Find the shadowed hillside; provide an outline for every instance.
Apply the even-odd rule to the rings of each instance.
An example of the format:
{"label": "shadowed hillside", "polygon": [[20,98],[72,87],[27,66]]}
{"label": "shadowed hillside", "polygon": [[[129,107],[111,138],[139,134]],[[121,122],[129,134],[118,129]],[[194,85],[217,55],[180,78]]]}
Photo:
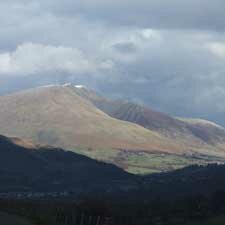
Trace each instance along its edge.
{"label": "shadowed hillside", "polygon": [[[225,181],[224,177],[225,171],[225,165],[218,165],[214,164],[206,166],[193,166],[171,172],[156,174],[145,176],[138,176],[132,175],[113,165],[96,161],[84,156],[58,149],[50,148],[37,148],[33,149],[20,146],[14,143],[14,139],[0,136],[0,192],[27,191],[42,191],[46,192],[61,191],[69,191],[86,193],[91,192],[95,193],[99,191],[116,193],[119,194],[122,190],[129,195],[129,191],[137,191],[138,194],[131,194],[132,198],[143,199],[148,195],[148,199],[157,198],[161,198],[166,199],[198,193],[205,194],[220,190],[225,191]],[[166,187],[173,187],[172,189]]]}
{"label": "shadowed hillside", "polygon": [[117,167],[116,166],[96,161],[88,158],[84,156],[58,149],[48,148],[37,148],[35,149],[27,148],[14,144],[14,139],[10,139],[2,136],[0,136],[0,192],[27,191],[62,191],[87,192],[89,191],[100,190],[108,191],[129,186],[133,182],[127,182],[133,177]]}

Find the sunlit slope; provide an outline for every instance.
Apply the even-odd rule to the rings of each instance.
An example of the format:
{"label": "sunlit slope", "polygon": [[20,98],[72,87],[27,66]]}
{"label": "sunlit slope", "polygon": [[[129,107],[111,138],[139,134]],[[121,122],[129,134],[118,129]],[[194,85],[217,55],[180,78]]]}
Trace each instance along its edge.
{"label": "sunlit slope", "polygon": [[72,150],[77,147],[95,149],[99,148],[110,149],[119,149],[138,150],[153,151],[180,152],[180,147],[175,145],[159,134],[153,131],[148,130],[138,125],[115,119],[107,115],[83,98],[77,95],[70,86],[49,86],[47,87],[42,87],[0,97],[0,133],[9,136],[14,136],[31,140],[36,144],[45,144]]}
{"label": "sunlit slope", "polygon": [[217,146],[224,145],[225,141],[225,128],[213,122],[206,120],[194,118],[176,118],[186,123],[188,127],[192,132],[196,136],[201,139],[205,142],[209,144]]}

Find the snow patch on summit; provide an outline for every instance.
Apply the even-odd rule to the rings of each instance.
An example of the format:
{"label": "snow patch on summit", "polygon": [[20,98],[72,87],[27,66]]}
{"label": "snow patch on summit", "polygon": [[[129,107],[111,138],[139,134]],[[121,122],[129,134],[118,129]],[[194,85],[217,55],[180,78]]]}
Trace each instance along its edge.
{"label": "snow patch on summit", "polygon": [[86,88],[84,85],[75,85],[75,87],[79,89]]}
{"label": "snow patch on summit", "polygon": [[66,83],[61,86],[65,87],[72,86],[72,83]]}
{"label": "snow patch on summit", "polygon": [[43,88],[58,87],[74,87],[79,89],[88,88],[86,86],[82,85],[74,85],[71,83],[67,83],[63,84],[51,84],[40,86],[39,87],[39,88]]}

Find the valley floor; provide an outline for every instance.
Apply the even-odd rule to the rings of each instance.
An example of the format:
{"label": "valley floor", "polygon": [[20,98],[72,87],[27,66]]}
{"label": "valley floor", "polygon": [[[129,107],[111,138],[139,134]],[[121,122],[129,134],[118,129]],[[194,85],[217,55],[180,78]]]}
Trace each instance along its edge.
{"label": "valley floor", "polygon": [[118,150],[114,149],[101,149],[95,150],[81,149],[77,149],[73,151],[75,152],[100,161],[107,162],[114,164],[122,168],[128,172],[134,174],[147,175],[145,174],[157,173],[179,169],[192,165],[207,165],[212,163],[216,163],[221,164],[225,162],[225,158],[213,157],[214,156],[194,155],[190,156],[186,155],[181,155],[161,153],[152,153],[141,151]]}

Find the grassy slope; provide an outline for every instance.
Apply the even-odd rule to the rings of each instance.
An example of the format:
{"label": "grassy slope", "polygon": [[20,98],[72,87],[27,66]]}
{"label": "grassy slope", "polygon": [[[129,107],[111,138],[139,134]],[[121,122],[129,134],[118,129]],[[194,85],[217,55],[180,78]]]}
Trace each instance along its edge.
{"label": "grassy slope", "polygon": [[110,117],[85,100],[75,94],[70,87],[56,87],[38,88],[34,90],[26,91],[8,96],[0,97],[0,125],[0,133],[9,136],[16,136],[27,139],[31,139],[36,143],[46,144],[73,150],[74,148],[81,147],[96,149],[100,148],[117,149],[128,149],[133,150],[140,149],[144,150],[173,151],[179,151],[178,145],[177,147],[155,132],[147,130],[140,126],[127,122],[118,120]]}

